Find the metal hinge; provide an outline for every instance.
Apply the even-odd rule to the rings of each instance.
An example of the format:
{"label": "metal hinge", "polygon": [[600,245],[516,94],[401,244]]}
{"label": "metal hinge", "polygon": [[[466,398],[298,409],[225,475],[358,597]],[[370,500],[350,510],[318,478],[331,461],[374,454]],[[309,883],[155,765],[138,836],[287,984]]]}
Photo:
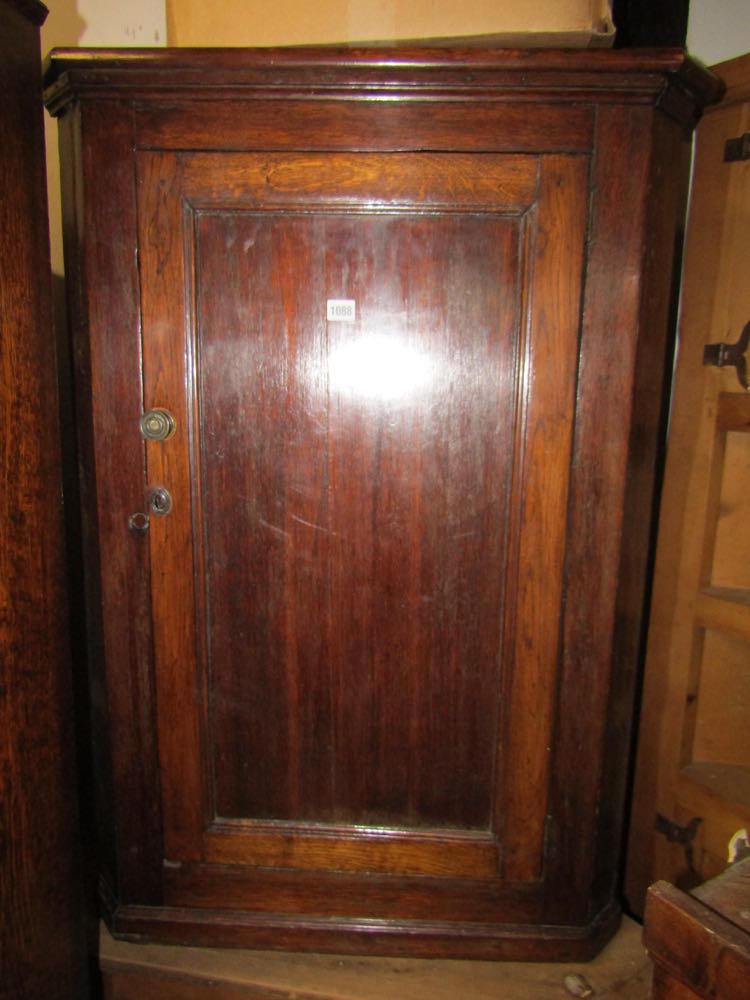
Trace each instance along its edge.
{"label": "metal hinge", "polygon": [[669,819],[657,813],[655,820],[655,830],[660,833],[666,836],[668,841],[674,843],[679,843],[684,845],[689,844],[694,840],[698,829],[702,821],[701,817],[695,817],[684,827]]}
{"label": "metal hinge", "polygon": [[738,381],[743,388],[748,391],[748,383],[747,366],[745,354],[750,344],[750,321],[744,327],[736,344],[720,343],[709,344],[704,346],[703,364],[718,367],[733,366],[736,370]]}
{"label": "metal hinge", "polygon": [[725,144],[724,161],[727,162],[741,161],[750,159],[750,133],[745,133],[742,136],[727,140]]}
{"label": "metal hinge", "polygon": [[683,846],[687,870],[686,874],[691,885],[697,885],[701,880],[694,863],[693,843],[699,827],[703,821],[701,817],[693,817],[686,826],[682,826],[658,813],[655,818],[655,831],[666,836],[668,842],[679,844]]}

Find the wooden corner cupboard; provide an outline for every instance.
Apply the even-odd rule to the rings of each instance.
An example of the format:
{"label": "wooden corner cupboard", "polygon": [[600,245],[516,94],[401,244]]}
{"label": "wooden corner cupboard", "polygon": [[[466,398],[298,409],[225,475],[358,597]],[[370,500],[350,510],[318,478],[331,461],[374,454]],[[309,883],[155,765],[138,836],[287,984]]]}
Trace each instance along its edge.
{"label": "wooden corner cupboard", "polygon": [[61,119],[66,251],[77,375],[91,683],[102,832],[101,877],[105,913],[115,935],[172,942],[474,958],[578,959],[594,953],[614,930],[632,695],[639,648],[676,228],[682,208],[690,128],[720,83],[678,52],[534,52],[412,49],[58,51],[47,68],[47,104]]}

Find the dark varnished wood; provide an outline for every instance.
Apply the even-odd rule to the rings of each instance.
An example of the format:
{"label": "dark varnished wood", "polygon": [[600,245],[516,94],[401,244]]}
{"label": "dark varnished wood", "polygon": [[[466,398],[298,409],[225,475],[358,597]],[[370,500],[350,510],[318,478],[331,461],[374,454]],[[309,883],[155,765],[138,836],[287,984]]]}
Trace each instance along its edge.
{"label": "dark varnished wood", "polygon": [[[143,219],[145,324],[157,330],[176,329],[188,302],[196,299],[195,344],[162,337],[145,351],[145,370],[155,373],[152,400],[189,419],[180,401],[193,375],[179,360],[191,356],[198,375],[194,403],[201,454],[175,458],[190,436],[153,446],[155,479],[191,488],[204,549],[194,554],[207,576],[196,583],[210,627],[203,639],[211,703],[202,722],[188,704],[202,668],[176,672],[171,661],[193,662],[192,597],[182,607],[183,628],[165,643],[159,702],[185,706],[162,743],[163,771],[182,778],[166,824],[178,858],[446,875],[494,875],[503,849],[508,877],[521,879],[541,873],[548,764],[559,613],[553,590],[561,575],[585,200],[585,176],[579,160],[549,160],[538,177],[534,160],[485,158],[479,183],[466,157],[409,157],[381,180],[382,157],[331,157],[327,185],[299,183],[320,173],[320,158],[237,159],[202,160],[185,174],[171,157],[143,156]],[[406,401],[336,386],[337,356],[352,339],[352,328],[320,325],[326,297],[343,295],[357,287],[364,316],[355,336],[388,339],[433,368],[428,387]],[[501,723],[497,713],[498,663],[502,608],[506,606],[508,663],[524,652],[527,684],[541,705],[533,719],[515,698]],[[153,526],[154,564],[163,567],[188,545],[192,526],[187,509]],[[183,196],[193,209],[195,286],[181,305],[173,290],[182,280],[182,255],[173,238]],[[513,507],[511,537],[517,537],[509,597],[503,597],[507,505]],[[485,215],[423,216],[424,205],[451,206],[483,206]],[[415,828],[412,834],[344,833],[343,824]],[[236,214],[253,200],[288,207],[270,215]],[[485,836],[450,840],[439,828],[486,830]],[[187,582],[189,566],[179,555],[171,576]],[[156,600],[174,609],[176,589],[169,584]],[[299,821],[333,824],[335,832],[306,830]],[[536,288],[533,302],[523,303],[520,281]],[[471,418],[457,407],[467,396],[473,399]],[[208,747],[210,778],[199,791]],[[290,292],[278,295],[282,275],[290,275]],[[228,268],[225,250],[244,248]],[[501,823],[508,843],[492,843]],[[524,863],[508,852],[514,837]],[[204,839],[203,816],[216,817]],[[525,759],[525,768],[508,767],[505,760]]]}
{"label": "dark varnished wood", "polygon": [[380,955],[527,961],[584,961],[594,956],[612,936],[620,920],[619,908],[613,903],[586,927],[546,924],[541,933],[539,924],[487,923],[480,920],[453,922],[442,918],[427,920],[376,919],[363,917],[348,920],[334,916],[277,915],[267,913],[186,909],[120,907],[112,920],[113,933],[126,939],[153,938],[165,943],[205,946],[247,947],[248,940],[257,948],[313,951]]}
{"label": "dark varnished wood", "polygon": [[41,4],[4,0],[0,5],[0,145],[3,166],[0,194],[0,909],[0,997],[47,997],[54,1000],[85,997],[87,988],[84,918],[74,753],[73,686],[67,619],[62,506],[62,482],[56,384],[56,359],[46,207],[39,41],[39,27],[48,12]]}
{"label": "dark varnished wood", "polygon": [[[674,329],[680,273],[668,268],[659,276],[654,269],[646,270],[642,278],[632,394],[632,414],[628,445],[629,460],[623,507],[623,521],[615,620],[613,669],[607,705],[610,733],[603,765],[605,773],[614,775],[600,809],[599,881],[595,891],[604,897],[611,891],[605,856],[611,835],[622,826],[623,805],[630,789],[631,774],[617,767],[616,745],[627,738],[631,728],[630,702],[638,683],[645,642],[650,585],[644,593],[644,580],[649,581],[654,537],[642,533],[642,525],[651,522],[654,494],[659,494],[666,438],[649,433],[649,427],[666,427],[674,348],[672,335],[664,342],[658,331]],[[655,120],[652,135],[652,158],[657,164],[671,163],[670,172],[657,167],[652,176],[644,223],[644,244],[646,257],[677,263],[676,245],[682,242],[682,214],[686,203],[691,153],[681,140],[679,126],[665,117]]]}
{"label": "dark varnished wood", "polygon": [[[298,217],[287,213],[266,218],[203,217],[197,232],[201,310],[196,325],[202,344],[201,380],[206,584],[212,641],[207,660],[214,679],[215,815],[367,825],[490,828],[497,724],[495,698],[506,500],[511,472],[514,389],[509,364],[518,322],[518,291],[504,276],[516,277],[518,227],[508,220],[482,216],[362,215]],[[327,297],[347,297],[355,288],[362,319],[356,326],[325,324],[320,317]],[[418,366],[414,377],[425,381],[405,400],[377,360],[394,345],[388,366]],[[251,242],[254,249],[238,259],[236,276],[226,270],[226,246]],[[285,315],[276,317],[279,276],[288,274],[298,290],[282,300]],[[476,397],[473,415],[463,414],[460,401],[469,393]],[[472,270],[472,304],[465,310],[466,269]],[[362,393],[356,380],[372,377],[357,365],[379,366]],[[269,751],[277,767],[257,767]]]}
{"label": "dark varnished wood", "polygon": [[158,106],[164,97],[171,104],[181,92],[204,100],[217,96],[257,96],[264,91],[293,98],[299,93],[366,101],[375,96],[434,98],[469,96],[472,102],[513,99],[538,102],[548,97],[562,105],[574,98],[589,99],[615,98],[620,102],[652,103],[671,89],[682,91],[699,103],[716,99],[721,89],[721,83],[677,49],[608,52],[597,50],[572,52],[538,49],[506,50],[470,48],[303,48],[236,49],[150,49],[112,50],[56,49],[48,60],[46,76],[49,103],[55,108],[75,94],[107,97],[125,92],[136,98],[141,94]]}
{"label": "dark varnished wood", "polygon": [[[336,902],[331,906],[330,897],[332,882],[330,873],[323,868],[309,870],[279,867],[274,870],[235,866],[182,865],[165,871],[165,895],[167,902],[175,906],[189,906],[208,910],[218,904],[227,909],[260,911],[268,914],[305,913],[312,915],[327,910],[330,917],[355,918],[365,912],[373,918],[431,920],[438,908],[444,918],[455,922],[477,920],[494,922],[501,904],[504,923],[531,926],[537,921],[540,910],[539,886],[529,884],[520,891],[518,885],[489,878],[479,871],[474,877],[427,879],[417,875],[338,870],[335,877]],[[455,846],[446,842],[443,855],[449,855]],[[450,858],[446,856],[444,876],[450,874]]]}
{"label": "dark varnished wood", "polygon": [[46,6],[38,0],[7,0],[6,7],[22,17],[29,23],[40,27],[45,21],[48,14],[48,10]]}
{"label": "dark varnished wood", "polygon": [[503,873],[510,881],[522,882],[542,878],[548,821],[547,794],[552,766],[553,738],[564,576],[563,571],[573,423],[582,276],[580,269],[586,226],[586,165],[581,159],[549,157],[542,168],[538,201],[535,207],[538,227],[528,247],[526,284],[529,289],[528,333],[518,360],[521,391],[516,439],[516,469],[509,529],[508,587],[515,598],[508,602],[505,618],[505,663],[524,665],[522,669],[505,669],[503,678],[500,768],[504,788],[498,808],[498,823],[502,825]]}
{"label": "dark varnished wood", "polygon": [[[76,305],[91,534],[92,598],[104,611],[95,628],[94,685],[109,713],[100,743],[110,816],[115,818],[108,911],[116,932],[207,943],[525,958],[590,954],[617,923],[613,891],[621,816],[623,774],[644,560],[635,558],[623,584],[621,562],[647,538],[656,415],[647,403],[654,358],[664,353],[668,267],[644,263],[644,246],[666,256],[677,204],[648,197],[658,162],[670,163],[683,141],[682,129],[716,85],[674,52],[654,55],[312,50],[274,52],[61,54],[52,59],[50,99],[67,121],[77,161],[71,249],[78,277]],[[147,535],[127,531],[153,484],[168,487],[175,503],[168,517],[151,516]],[[137,413],[159,405],[173,412],[178,431],[167,441],[143,443]],[[356,299],[355,323],[326,323],[327,299]]]}
{"label": "dark varnished wood", "polygon": [[[601,844],[594,816],[614,801],[621,805],[622,783],[628,769],[619,749],[614,751],[617,760],[607,757],[608,727],[614,720],[607,708],[611,685],[615,682],[612,657],[618,655],[612,636],[619,624],[617,603],[622,561],[633,546],[647,544],[646,522],[629,524],[629,534],[624,533],[625,500],[630,473],[629,464],[637,460],[629,441],[637,368],[638,330],[652,348],[656,342],[640,324],[643,276],[640,263],[647,234],[660,218],[647,215],[648,203],[643,195],[648,179],[652,119],[646,108],[608,108],[599,110],[598,131],[601,151],[618,148],[620,156],[614,161],[605,153],[594,156],[594,182],[599,192],[591,222],[587,286],[584,300],[574,460],[578,472],[573,481],[570,516],[577,529],[569,541],[567,574],[568,584],[563,642],[562,679],[558,707],[558,751],[563,759],[589,761],[572,788],[553,780],[556,862],[576,891],[570,894],[571,907],[586,912],[596,879],[606,876],[608,883],[600,898],[611,892],[616,871],[602,856],[597,867],[591,865],[592,854],[613,849],[611,835]],[[632,594],[630,630],[637,644],[643,590]],[[630,705],[632,688],[621,692],[622,704]],[[618,296],[610,295],[614,282],[620,287]],[[643,566],[637,581],[644,586]],[[654,442],[653,430],[643,441]],[[666,328],[666,318],[661,314],[661,330]],[[591,573],[592,559],[596,561],[597,573]],[[612,744],[622,746],[624,734]],[[621,276],[632,275],[632,280],[624,283]],[[605,775],[605,760],[612,770]]]}
{"label": "dark varnished wood", "polygon": [[470,107],[474,124],[470,134],[465,129],[467,102],[460,98],[445,104],[411,97],[403,102],[379,99],[374,94],[369,101],[340,101],[334,118],[326,102],[289,99],[282,120],[276,114],[276,100],[267,100],[264,91],[248,106],[234,100],[223,102],[208,99],[190,107],[189,128],[185,129],[185,108],[172,102],[143,109],[138,116],[139,141],[144,147],[163,148],[240,150],[249,148],[318,150],[320,128],[326,129],[326,148],[344,150],[462,150],[511,152],[544,149],[563,152],[583,152],[590,146],[593,118],[589,108],[539,104],[531,116],[521,104],[500,102]]}
{"label": "dark varnished wood", "polygon": [[[145,510],[144,447],[131,433],[142,412],[140,312],[132,291],[139,284],[134,249],[126,234],[135,224],[135,178],[127,163],[127,150],[132,148],[132,118],[115,114],[109,105],[83,108],[61,120],[61,145],[69,152],[61,161],[67,287],[71,313],[78,410],[89,416],[79,421],[78,433],[82,508],[81,531],[88,570],[85,577],[92,722],[95,745],[103,751],[97,757],[98,806],[105,829],[118,830],[117,838],[103,838],[100,850],[101,877],[154,902],[160,895],[161,810],[158,801],[159,781],[154,717],[151,625],[148,604],[148,547],[123,524],[122,514]],[[103,230],[116,204],[120,230],[112,240],[84,240],[85,233]],[[123,782],[132,790],[124,800],[114,789]],[[91,274],[103,294],[91,296]],[[112,717],[121,720],[114,733],[110,727]]]}
{"label": "dark varnished wood", "polygon": [[[269,337],[274,329],[271,274],[289,272],[305,295],[285,304],[294,342],[258,345],[250,322],[224,322],[219,301],[210,314],[212,324],[241,331],[250,351],[265,354],[264,386],[244,383],[263,410],[232,411],[226,365],[241,373],[255,366],[233,345],[222,364],[204,367],[205,441],[228,439],[233,422],[249,427],[256,454],[241,440],[223,468],[235,467],[242,453],[247,473],[241,493],[248,506],[247,577],[240,563],[220,581],[214,576],[214,649],[217,750],[216,815],[257,816],[377,826],[425,825],[489,829],[491,810],[489,787],[495,756],[495,663],[504,539],[499,532],[510,469],[510,420],[496,430],[492,384],[504,385],[502,369],[516,321],[514,289],[502,285],[507,300],[501,314],[500,287],[517,235],[505,220],[458,217],[352,217],[268,221],[273,233],[258,233],[259,257],[271,266],[269,275],[250,258],[257,281],[269,290],[268,300],[251,284],[250,300]],[[326,297],[355,289],[363,316],[360,334],[365,351],[386,350],[391,336],[400,352],[389,364],[425,364],[444,370],[414,402],[353,393],[346,384],[307,386],[273,368],[297,368],[301,381],[358,361],[350,352],[351,329],[331,328],[327,348],[316,341],[323,325],[314,319]],[[236,483],[229,491],[206,455],[202,469],[214,492],[206,496],[208,566],[237,543]],[[472,260],[478,316],[461,327],[449,314]],[[233,650],[222,648],[220,635],[234,636],[246,601],[263,616],[255,650],[244,637]],[[276,757],[289,754],[281,772],[256,769],[262,784],[254,793],[253,773],[228,761],[258,761],[278,739]],[[479,396],[475,420],[462,426],[456,402],[469,390]],[[269,702],[279,674],[290,677],[277,707]],[[501,318],[496,331],[472,343],[490,315]],[[298,635],[318,632],[318,641],[297,653]],[[242,689],[243,662],[254,668],[251,688]],[[203,305],[211,311],[209,286],[220,287],[207,273]],[[483,481],[494,500],[465,488]],[[470,608],[456,603],[474,580]],[[219,254],[205,247],[206,269]],[[420,336],[422,326],[434,332],[428,345]],[[278,412],[286,411],[288,426],[278,427]],[[460,373],[452,367],[457,354],[463,358]],[[220,782],[224,771],[240,785]],[[501,407],[513,412],[500,390]],[[324,270],[316,265],[325,246]],[[299,619],[288,621],[290,605]],[[267,234],[277,246],[263,246]]]}

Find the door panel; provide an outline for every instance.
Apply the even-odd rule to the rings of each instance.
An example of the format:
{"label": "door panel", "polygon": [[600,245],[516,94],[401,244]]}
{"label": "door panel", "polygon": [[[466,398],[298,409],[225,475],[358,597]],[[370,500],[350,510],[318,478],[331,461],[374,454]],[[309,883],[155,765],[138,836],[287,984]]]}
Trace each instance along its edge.
{"label": "door panel", "polygon": [[[212,698],[209,724],[215,816],[392,826],[446,826],[489,829],[497,730],[497,669],[507,500],[512,467],[513,415],[512,349],[518,330],[517,225],[491,216],[243,215],[222,213],[197,219],[198,366],[208,665]],[[356,295],[355,322],[326,322],[326,302]],[[461,411],[468,394],[475,400],[469,414]]]}
{"label": "door panel", "polygon": [[[534,881],[542,876],[549,758],[557,658],[585,211],[586,160],[579,157],[396,156],[386,172],[378,155],[285,156],[144,154],[139,157],[144,387],[147,406],[168,408],[178,424],[173,438],[147,444],[147,485],[164,485],[174,497],[170,514],[151,517],[150,537],[165,844],[169,860],[434,875],[499,876],[505,836],[520,845],[510,876]],[[507,682],[511,665],[538,711],[515,712],[520,690]],[[341,301],[354,303],[354,316],[341,321],[334,312]]]}

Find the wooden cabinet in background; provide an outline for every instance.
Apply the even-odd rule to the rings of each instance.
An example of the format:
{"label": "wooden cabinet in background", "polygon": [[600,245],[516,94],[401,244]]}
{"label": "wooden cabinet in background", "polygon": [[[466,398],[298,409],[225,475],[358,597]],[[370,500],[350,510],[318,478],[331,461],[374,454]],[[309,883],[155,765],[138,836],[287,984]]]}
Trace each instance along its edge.
{"label": "wooden cabinet in background", "polygon": [[5,1000],[83,1000],[87,993],[86,950],[74,752],[73,685],[66,599],[60,432],[47,213],[39,30],[48,10],[35,0],[0,0],[0,791],[0,999]]}
{"label": "wooden cabinet in background", "polygon": [[104,841],[102,893],[113,932],[176,942],[480,957],[559,958],[591,954],[613,931],[632,692],[639,639],[672,260],[690,125],[718,83],[676,53],[534,53],[412,50],[57,52],[50,64],[48,102],[61,119],[68,264],[78,371],[92,669]]}

